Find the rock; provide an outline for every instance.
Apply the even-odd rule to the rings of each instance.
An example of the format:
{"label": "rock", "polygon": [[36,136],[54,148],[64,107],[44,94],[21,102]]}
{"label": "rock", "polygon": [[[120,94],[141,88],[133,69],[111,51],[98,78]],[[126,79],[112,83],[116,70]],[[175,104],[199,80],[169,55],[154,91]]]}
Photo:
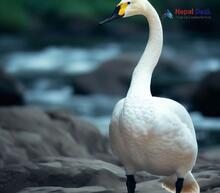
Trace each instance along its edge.
{"label": "rock", "polygon": [[199,111],[205,116],[219,117],[220,115],[220,107],[219,103],[220,93],[220,83],[219,85],[220,79],[220,71],[216,71],[209,74],[202,79],[198,87],[198,88],[195,92],[193,99],[193,104],[195,109]]}
{"label": "rock", "polygon": [[20,83],[13,77],[8,74],[7,74],[2,70],[0,68],[0,106],[6,106],[19,105],[23,105],[24,103],[24,101],[22,87],[21,83]]}
{"label": "rock", "polygon": [[151,180],[153,181],[142,182],[137,185],[137,189],[136,192],[139,193],[144,193],[148,192],[153,193],[165,193],[165,192],[162,188],[160,182],[157,180]]}
{"label": "rock", "polygon": [[201,193],[202,191],[206,192],[206,191],[220,187],[220,178],[219,167],[217,171],[212,170],[214,169],[208,169],[208,168],[204,171],[200,171],[199,175],[198,173],[197,175],[197,179],[200,186]]}
{"label": "rock", "polygon": [[111,60],[104,63],[96,70],[88,74],[76,75],[73,79],[74,90],[76,94],[83,94],[87,95],[92,94],[98,94],[119,95],[125,95],[128,89],[130,82],[132,71],[134,67],[135,63],[132,59],[133,58],[124,57],[126,58],[120,58]]}
{"label": "rock", "polygon": [[64,123],[64,124],[67,123],[71,126],[69,127],[68,128],[68,132],[71,134],[78,144],[86,146],[86,150],[87,150],[89,154],[94,155],[101,153],[108,153],[109,149],[107,143],[107,138],[103,136],[100,134],[99,130],[89,123],[83,120],[76,116],[73,116],[67,113],[57,112],[49,112],[48,114],[52,120],[57,120]]}
{"label": "rock", "polygon": [[[214,188],[212,191],[212,193],[220,193],[220,188]],[[206,192],[208,193],[208,191]]]}
{"label": "rock", "polygon": [[220,187],[220,162],[215,160],[209,159],[209,157],[205,157],[204,155],[208,154],[209,150],[210,149],[204,149],[199,155],[196,165],[193,170],[194,175],[198,182],[200,187],[201,193],[206,193],[213,192],[217,191],[215,189],[219,187]]}
{"label": "rock", "polygon": [[60,193],[109,193],[114,192],[109,190],[108,190],[103,187],[95,186],[87,186],[89,187],[75,188],[71,188],[53,187],[42,187],[26,188],[23,190],[18,193],[55,193],[53,192]]}
{"label": "rock", "polygon": [[[109,163],[102,161],[98,160],[84,159],[79,159],[59,157],[55,158],[49,157],[51,158],[45,158],[37,162],[36,161],[34,166],[19,165],[11,167],[7,167],[0,170],[0,191],[6,193],[13,193],[18,192],[22,190],[23,192],[32,189],[31,187],[51,187],[43,190],[49,192],[53,189],[52,187],[61,187],[59,191],[63,188],[69,188],[62,192],[72,190],[76,191],[77,190],[88,192],[88,186],[97,186],[100,188],[94,188],[89,191],[94,192],[106,192],[107,189],[109,193],[113,188],[118,188],[122,186],[122,183],[125,179],[125,175],[123,170],[119,167]],[[24,189],[28,187],[31,189]]]}
{"label": "rock", "polygon": [[57,156],[80,157],[84,158],[93,157],[100,158],[102,157],[107,159],[109,152],[107,137],[102,136],[95,127],[75,116],[70,116],[64,113],[53,112],[46,113],[36,108],[29,108],[27,107],[23,108],[15,107],[13,108],[0,108],[0,149],[1,165],[8,165],[25,162],[49,156]]}
{"label": "rock", "polygon": [[[62,158],[45,158],[38,163],[38,167],[40,167],[40,171],[38,175],[40,176],[46,176],[45,180],[39,181],[39,185],[51,185],[56,186],[60,184],[63,187],[73,187],[92,186],[97,185],[102,186],[107,188],[111,188],[112,186],[117,187],[122,186],[121,182],[125,179],[125,174],[123,170],[119,167],[115,165],[102,161],[98,160],[84,159]],[[47,172],[43,175],[42,174],[46,171]]]}
{"label": "rock", "polygon": [[212,160],[214,162],[218,162],[216,163],[220,162],[220,153],[219,155],[220,146],[213,146],[215,147],[210,147],[202,151],[200,151],[200,156],[205,159],[208,160]]}
{"label": "rock", "polygon": [[[183,99],[182,93],[184,93],[176,89],[177,93],[173,91],[175,88],[181,86],[179,85],[183,83],[187,80],[186,74],[181,65],[177,64],[175,60],[168,59],[161,57],[153,73],[151,87],[152,94],[157,96],[160,95],[166,96],[179,99],[179,98]],[[184,98],[185,100],[185,95]]]}

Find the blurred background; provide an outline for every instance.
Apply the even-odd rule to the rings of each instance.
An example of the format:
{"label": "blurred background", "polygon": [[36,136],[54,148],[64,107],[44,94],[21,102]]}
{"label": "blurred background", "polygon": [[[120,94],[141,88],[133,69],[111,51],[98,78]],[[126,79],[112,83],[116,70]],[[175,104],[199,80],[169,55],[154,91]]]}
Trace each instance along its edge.
{"label": "blurred background", "polygon": [[[115,6],[119,1],[111,0],[4,0],[0,0],[0,106],[36,106],[45,110],[67,111],[82,117],[96,126],[104,135],[108,135],[108,126],[114,104],[121,98],[125,96],[130,82],[132,71],[144,49],[148,38],[148,25],[143,17],[138,17],[119,20],[103,26],[98,25],[99,21],[111,14]],[[202,147],[220,144],[220,51],[219,47],[220,41],[220,1],[216,0],[208,1],[197,0],[193,1],[151,0],[161,18],[168,8],[174,15],[174,19],[165,18],[161,21],[164,29],[164,46],[162,55],[153,77],[152,86],[152,91],[154,95],[172,98],[185,105],[190,112],[194,122],[200,146]],[[210,9],[211,15],[207,18],[176,18],[174,10],[177,8],[182,9]]]}

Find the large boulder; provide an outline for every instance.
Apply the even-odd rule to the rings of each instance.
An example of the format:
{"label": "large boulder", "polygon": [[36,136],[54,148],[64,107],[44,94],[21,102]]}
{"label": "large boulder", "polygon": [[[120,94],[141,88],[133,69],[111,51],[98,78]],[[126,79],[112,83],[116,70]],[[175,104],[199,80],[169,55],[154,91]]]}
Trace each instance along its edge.
{"label": "large boulder", "polygon": [[23,105],[24,103],[23,93],[23,89],[21,83],[20,83],[13,77],[6,73],[2,70],[0,68],[0,106],[6,106],[19,105]]}
{"label": "large boulder", "polygon": [[66,113],[53,112],[47,113],[39,109],[27,107],[23,108],[13,107],[15,108],[0,108],[0,159],[1,157],[0,166],[1,166],[26,162],[41,158],[47,156],[57,156],[80,157],[88,158],[89,157],[104,158],[108,157],[109,153],[108,142],[106,137],[102,136],[96,128],[90,124],[82,120],[76,116],[71,116]]}
{"label": "large boulder", "polygon": [[[79,159],[59,157],[50,157],[39,160],[31,165],[18,165],[11,167],[6,167],[0,170],[0,191],[6,193],[27,192],[27,190],[34,190],[30,187],[40,187],[42,193],[52,191],[56,187],[60,187],[60,190],[65,189],[64,193],[69,190],[76,190],[80,188],[85,191],[88,187],[94,186],[103,187],[102,190],[106,189],[110,189],[113,187],[120,187],[125,178],[123,170],[119,167],[109,163],[102,161],[98,160],[86,159]],[[91,188],[89,192],[100,191],[100,188]],[[49,187],[51,188],[44,188]]]}
{"label": "large boulder", "polygon": [[98,94],[119,95],[125,95],[128,89],[131,78],[132,71],[134,67],[135,63],[133,59],[131,58],[126,57],[124,58],[120,58],[111,60],[104,63],[96,70],[90,73],[79,75],[74,76],[73,78],[74,92],[77,94],[83,94],[87,95],[92,94]]}
{"label": "large boulder", "polygon": [[219,117],[220,115],[220,101],[219,103],[220,95],[220,71],[216,71],[209,74],[202,79],[198,86],[198,88],[196,91],[194,95],[193,102],[194,108],[199,111],[204,115],[206,116],[210,116]]}

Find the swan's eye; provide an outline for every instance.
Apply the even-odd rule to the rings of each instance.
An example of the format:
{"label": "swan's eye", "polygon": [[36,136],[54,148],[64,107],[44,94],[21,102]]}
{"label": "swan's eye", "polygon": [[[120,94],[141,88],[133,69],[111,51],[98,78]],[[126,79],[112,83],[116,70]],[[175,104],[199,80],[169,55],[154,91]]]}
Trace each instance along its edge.
{"label": "swan's eye", "polygon": [[132,3],[131,2],[127,2],[128,5]]}

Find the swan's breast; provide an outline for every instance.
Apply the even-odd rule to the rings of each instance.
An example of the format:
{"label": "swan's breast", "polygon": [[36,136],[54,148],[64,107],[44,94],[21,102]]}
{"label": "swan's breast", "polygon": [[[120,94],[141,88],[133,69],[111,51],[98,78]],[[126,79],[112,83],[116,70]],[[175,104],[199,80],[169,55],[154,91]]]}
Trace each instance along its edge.
{"label": "swan's breast", "polygon": [[120,127],[121,129],[131,133],[131,134],[135,135],[139,133],[142,135],[146,135],[148,131],[148,129],[150,129],[154,127],[154,123],[155,115],[152,102],[141,98],[140,99],[136,98],[133,99],[127,100],[124,101],[124,103],[123,108],[120,117]]}
{"label": "swan's breast", "polygon": [[125,165],[131,165],[138,170],[146,170],[155,174],[168,175],[183,166],[188,170],[190,170],[194,164],[197,154],[197,144],[195,138],[187,127],[171,109],[164,105],[159,103],[155,104],[153,100],[141,100],[128,101],[124,100],[120,107],[120,111],[116,111],[114,114],[114,119],[111,131],[111,141],[114,152]]}

